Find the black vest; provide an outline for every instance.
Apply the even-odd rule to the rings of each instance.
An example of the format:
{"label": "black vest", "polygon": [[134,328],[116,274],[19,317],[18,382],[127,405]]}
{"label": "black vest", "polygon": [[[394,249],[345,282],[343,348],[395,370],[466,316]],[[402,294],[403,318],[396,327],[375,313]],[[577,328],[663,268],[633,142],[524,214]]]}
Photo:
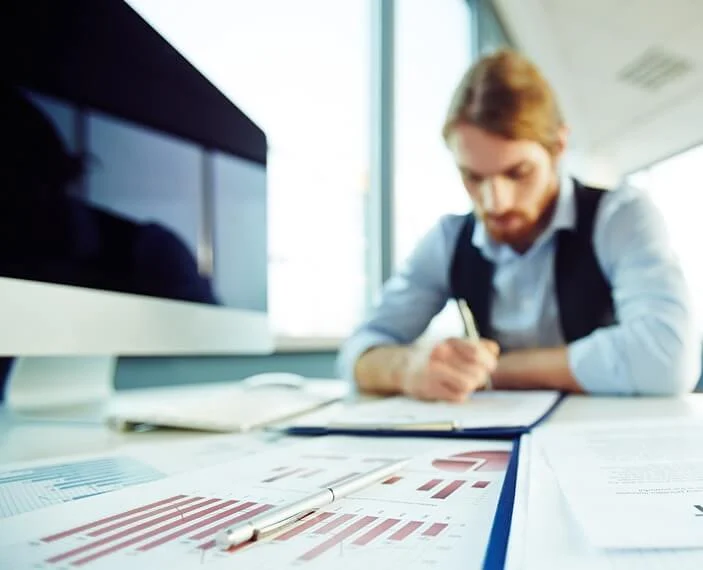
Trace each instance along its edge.
{"label": "black vest", "polygon": [[[563,339],[568,343],[588,335],[596,329],[616,322],[611,287],[598,264],[593,245],[593,231],[597,210],[604,191],[584,186],[574,180],[577,223],[575,229],[557,231],[554,261],[555,285]],[[490,337],[491,331],[490,323],[493,292],[493,280],[494,266],[472,243],[475,219],[473,214],[468,214],[458,237],[450,270],[451,297],[465,299],[471,308],[481,336]]]}

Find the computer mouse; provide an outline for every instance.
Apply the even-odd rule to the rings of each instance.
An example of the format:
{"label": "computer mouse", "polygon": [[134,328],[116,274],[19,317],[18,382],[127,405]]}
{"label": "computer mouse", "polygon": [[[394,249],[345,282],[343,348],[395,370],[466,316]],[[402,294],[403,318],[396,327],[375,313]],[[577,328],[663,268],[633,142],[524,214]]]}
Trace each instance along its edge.
{"label": "computer mouse", "polygon": [[243,382],[246,386],[251,388],[262,387],[280,387],[293,388],[297,389],[302,388],[305,382],[305,378],[297,374],[282,372],[273,372],[269,373],[262,373],[253,375],[243,380]]}

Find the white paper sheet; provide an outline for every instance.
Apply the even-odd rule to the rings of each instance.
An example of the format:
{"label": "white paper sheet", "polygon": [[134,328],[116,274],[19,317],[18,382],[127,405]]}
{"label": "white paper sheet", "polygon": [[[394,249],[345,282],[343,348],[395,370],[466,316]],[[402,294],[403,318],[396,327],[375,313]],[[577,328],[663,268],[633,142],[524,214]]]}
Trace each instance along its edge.
{"label": "white paper sheet", "polygon": [[521,570],[526,548],[526,542],[525,529],[528,523],[529,517],[528,505],[529,483],[531,475],[532,441],[530,433],[520,437],[520,445],[518,466],[508,547],[506,553],[505,570]]}
{"label": "white paper sheet", "polygon": [[529,426],[541,418],[556,403],[560,393],[552,391],[488,391],[475,393],[465,403],[459,404],[439,402],[424,402],[405,397],[392,397],[344,407],[337,406],[318,415],[309,415],[295,422],[299,424],[310,425],[337,423],[362,426],[395,424],[455,422],[458,428],[480,428]]}
{"label": "white paper sheet", "polygon": [[541,440],[547,458],[554,471],[575,519],[582,527],[593,546],[616,549],[679,548],[703,546],[703,423],[690,422],[653,421],[649,422],[600,424],[596,426],[544,428]]}
{"label": "white paper sheet", "polygon": [[[481,567],[512,444],[502,441],[344,438],[326,437],[302,442],[286,448],[68,504],[64,504],[0,521],[0,568],[52,569],[69,567],[110,570],[167,568],[174,570],[203,567],[277,569],[291,566],[305,569],[360,568],[366,563],[378,568],[467,570]],[[267,507],[285,503],[353,473],[368,470],[381,463],[412,456],[412,462],[396,476],[331,505],[267,541],[258,542],[234,552],[219,551],[212,543],[215,532]]]}
{"label": "white paper sheet", "polygon": [[[576,524],[561,491],[555,475],[548,463],[540,446],[540,429],[531,438],[531,455],[529,463],[529,478],[519,478],[515,496],[522,496],[527,505],[514,514],[506,566],[506,570],[587,570],[599,569],[620,570],[699,570],[703,565],[703,549],[663,550],[608,550],[595,548],[588,542],[580,526]],[[519,516],[520,512],[527,516]]]}

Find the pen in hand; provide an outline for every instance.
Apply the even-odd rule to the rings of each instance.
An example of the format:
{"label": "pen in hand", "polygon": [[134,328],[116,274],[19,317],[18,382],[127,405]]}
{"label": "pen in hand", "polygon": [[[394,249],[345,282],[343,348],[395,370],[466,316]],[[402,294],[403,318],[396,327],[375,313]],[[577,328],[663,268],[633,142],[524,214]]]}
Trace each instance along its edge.
{"label": "pen in hand", "polygon": [[302,519],[310,513],[343,497],[367,487],[397,472],[407,464],[407,460],[400,460],[374,469],[343,481],[334,487],[328,487],[296,501],[253,517],[247,521],[224,530],[216,538],[216,543],[220,548],[225,549],[261,539],[275,531],[279,530]]}
{"label": "pen in hand", "polygon": [[[458,306],[461,317],[466,333],[468,339],[474,342],[480,342],[480,335],[475,322],[474,316],[465,299],[459,298],[457,301]],[[492,390],[492,382],[489,374],[484,390]]]}
{"label": "pen in hand", "polygon": [[462,321],[465,328],[468,340],[479,341],[480,337],[473,315],[465,299],[459,298],[457,301]]}

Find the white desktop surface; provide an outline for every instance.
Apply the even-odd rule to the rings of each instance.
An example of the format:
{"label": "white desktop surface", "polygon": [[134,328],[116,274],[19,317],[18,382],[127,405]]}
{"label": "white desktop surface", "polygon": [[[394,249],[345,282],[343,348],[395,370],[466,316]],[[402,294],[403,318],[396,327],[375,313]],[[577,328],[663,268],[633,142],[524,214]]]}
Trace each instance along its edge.
{"label": "white desktop surface", "polygon": [[[114,431],[103,424],[93,409],[92,418],[82,410],[77,416],[69,411],[65,415],[66,421],[48,421],[17,418],[4,408],[0,406],[0,465],[10,462],[49,458],[64,455],[113,451],[124,445],[145,442],[153,443],[170,441],[189,440],[208,435],[204,432],[160,429],[139,433]],[[674,398],[639,398],[580,396],[569,396],[557,409],[547,421],[551,425],[563,423],[642,419],[650,417],[667,418],[686,418],[703,417],[703,394],[689,394]],[[200,392],[218,389],[218,384],[131,390],[116,393],[116,398],[122,402],[134,398],[157,398],[161,395],[176,391],[186,391]],[[346,389],[344,381],[321,380],[311,381],[311,389],[342,395]]]}

